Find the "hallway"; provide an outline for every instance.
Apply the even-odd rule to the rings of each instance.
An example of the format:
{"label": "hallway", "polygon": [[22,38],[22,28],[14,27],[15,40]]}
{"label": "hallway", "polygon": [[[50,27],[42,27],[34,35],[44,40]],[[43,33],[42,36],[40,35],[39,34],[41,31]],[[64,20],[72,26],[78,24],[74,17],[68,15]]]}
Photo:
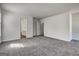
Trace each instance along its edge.
{"label": "hallway", "polygon": [[20,40],[5,42],[1,44],[3,45],[0,45],[0,55],[5,56],[60,56],[63,55],[61,56],[65,55],[67,56],[72,55],[70,56],[74,55],[78,55],[79,57],[79,42],[77,41],[78,42],[75,41],[67,42],[55,39],[45,37],[39,36],[40,37],[36,37],[24,40]]}

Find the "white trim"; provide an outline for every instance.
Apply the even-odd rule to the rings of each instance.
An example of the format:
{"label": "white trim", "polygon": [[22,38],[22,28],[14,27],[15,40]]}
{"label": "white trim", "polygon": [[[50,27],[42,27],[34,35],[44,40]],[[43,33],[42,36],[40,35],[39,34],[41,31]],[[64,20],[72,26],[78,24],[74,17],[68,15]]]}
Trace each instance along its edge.
{"label": "white trim", "polygon": [[72,40],[64,40],[54,37],[53,38],[48,36],[43,36],[46,37],[53,39],[56,39],[62,41],[67,41],[68,42]]}
{"label": "white trim", "polygon": [[20,40],[20,38],[15,38],[17,39],[13,39],[9,40],[11,39],[7,40],[2,40],[2,42],[12,41],[16,40]]}

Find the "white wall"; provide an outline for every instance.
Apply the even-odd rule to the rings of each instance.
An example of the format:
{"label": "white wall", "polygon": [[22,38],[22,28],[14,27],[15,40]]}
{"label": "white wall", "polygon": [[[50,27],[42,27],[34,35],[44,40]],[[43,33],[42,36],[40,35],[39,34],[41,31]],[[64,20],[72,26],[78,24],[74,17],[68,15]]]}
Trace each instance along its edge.
{"label": "white wall", "polygon": [[64,13],[54,16],[49,17],[42,19],[42,22],[44,22],[44,36],[51,37],[49,38],[54,38],[66,41],[70,41],[71,39],[69,37],[70,32],[69,34],[70,31],[69,28],[70,30],[69,25],[70,27],[69,22],[70,19],[69,18],[69,13]]}
{"label": "white wall", "polygon": [[33,17],[29,16],[26,18],[28,19],[27,22],[27,38],[33,37]]}
{"label": "white wall", "polygon": [[41,35],[40,28],[41,23],[39,19],[37,19],[37,35]]}
{"label": "white wall", "polygon": [[[3,10],[2,17],[2,21],[3,19],[2,24],[2,37],[3,39],[1,40],[6,41],[16,40],[20,39],[20,15],[19,15],[12,13],[4,11]],[[28,24],[27,25],[27,31],[26,29],[27,32],[27,36],[26,34],[27,38],[33,37],[33,17],[28,16],[27,19],[26,19]]]}
{"label": "white wall", "polygon": [[1,8],[0,10],[0,44],[1,42]]}
{"label": "white wall", "polygon": [[79,13],[75,13],[77,14],[72,14],[72,39],[77,40],[79,40]]}
{"label": "white wall", "polygon": [[33,18],[33,36],[36,36],[37,34],[37,19],[35,18]]}
{"label": "white wall", "polygon": [[5,41],[15,40],[20,39],[20,17],[17,15],[16,14],[5,11],[2,11],[2,40]]}

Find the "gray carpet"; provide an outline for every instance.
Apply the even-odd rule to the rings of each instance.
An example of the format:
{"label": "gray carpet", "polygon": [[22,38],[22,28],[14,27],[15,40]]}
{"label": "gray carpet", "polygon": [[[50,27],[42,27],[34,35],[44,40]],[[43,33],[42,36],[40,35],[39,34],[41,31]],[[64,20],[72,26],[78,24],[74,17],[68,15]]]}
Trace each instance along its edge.
{"label": "gray carpet", "polygon": [[3,56],[79,56],[79,41],[75,41],[67,42],[55,39],[53,39],[45,37],[35,37],[33,38],[27,39],[23,39],[14,41],[6,42],[0,45],[0,55]]}

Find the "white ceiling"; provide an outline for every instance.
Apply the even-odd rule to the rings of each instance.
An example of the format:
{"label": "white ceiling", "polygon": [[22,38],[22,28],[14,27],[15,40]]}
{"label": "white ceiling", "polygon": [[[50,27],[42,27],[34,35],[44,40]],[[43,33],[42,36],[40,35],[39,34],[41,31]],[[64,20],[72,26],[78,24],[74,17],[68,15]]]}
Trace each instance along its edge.
{"label": "white ceiling", "polygon": [[19,14],[25,15],[29,15],[35,17],[41,18],[48,17],[49,16],[58,14],[64,12],[74,9],[79,9],[79,4],[77,3],[62,3],[64,4],[60,3],[20,3],[14,4],[16,3],[9,3],[11,4],[7,3],[3,3],[5,4],[1,4],[2,9],[12,12]]}

